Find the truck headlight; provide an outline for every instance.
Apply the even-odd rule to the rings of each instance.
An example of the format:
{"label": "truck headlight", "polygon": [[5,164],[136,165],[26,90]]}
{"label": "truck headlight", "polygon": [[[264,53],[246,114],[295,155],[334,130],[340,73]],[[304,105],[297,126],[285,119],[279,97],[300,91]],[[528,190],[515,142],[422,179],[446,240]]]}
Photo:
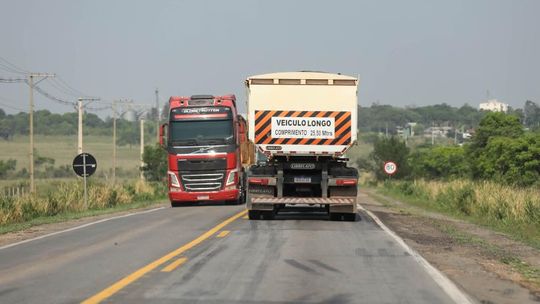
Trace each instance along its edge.
{"label": "truck headlight", "polygon": [[231,185],[235,183],[235,180],[237,171],[235,170],[234,170],[230,172],[229,173],[226,183],[226,187],[227,186]]}
{"label": "truck headlight", "polygon": [[180,184],[177,176],[174,172],[170,171],[168,171],[168,172],[170,183],[171,186],[174,187],[180,188]]}

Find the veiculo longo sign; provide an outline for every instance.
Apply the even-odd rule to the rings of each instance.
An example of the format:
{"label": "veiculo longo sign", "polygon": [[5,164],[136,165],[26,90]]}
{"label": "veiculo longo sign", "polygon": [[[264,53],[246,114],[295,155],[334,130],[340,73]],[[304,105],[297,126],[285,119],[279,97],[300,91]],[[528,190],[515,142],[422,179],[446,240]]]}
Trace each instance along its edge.
{"label": "veiculo longo sign", "polygon": [[327,139],[333,139],[335,136],[335,121],[334,117],[272,117],[271,122],[271,134],[272,138],[304,138]]}

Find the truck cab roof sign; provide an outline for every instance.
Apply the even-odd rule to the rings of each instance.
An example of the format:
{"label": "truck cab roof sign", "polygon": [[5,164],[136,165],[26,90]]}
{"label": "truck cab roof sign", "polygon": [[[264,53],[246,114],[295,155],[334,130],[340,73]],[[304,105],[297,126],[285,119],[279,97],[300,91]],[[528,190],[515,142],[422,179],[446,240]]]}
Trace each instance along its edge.
{"label": "truck cab roof sign", "polygon": [[228,119],[232,118],[232,113],[230,107],[183,107],[171,109],[171,120],[175,120],[196,119],[196,120],[203,119]]}

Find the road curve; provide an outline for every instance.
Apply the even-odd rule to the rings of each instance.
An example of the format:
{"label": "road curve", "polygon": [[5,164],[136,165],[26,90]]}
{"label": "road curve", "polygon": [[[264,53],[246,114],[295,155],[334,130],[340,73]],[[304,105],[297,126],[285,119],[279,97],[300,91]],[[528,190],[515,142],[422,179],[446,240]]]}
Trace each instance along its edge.
{"label": "road curve", "polygon": [[76,303],[84,301],[88,303],[213,303],[453,303],[449,297],[410,254],[365,214],[360,212],[358,222],[331,222],[322,214],[303,215],[293,212],[279,216],[273,221],[249,221],[243,215],[244,206],[230,206],[217,205],[169,208],[112,220],[0,250],[0,303]]}

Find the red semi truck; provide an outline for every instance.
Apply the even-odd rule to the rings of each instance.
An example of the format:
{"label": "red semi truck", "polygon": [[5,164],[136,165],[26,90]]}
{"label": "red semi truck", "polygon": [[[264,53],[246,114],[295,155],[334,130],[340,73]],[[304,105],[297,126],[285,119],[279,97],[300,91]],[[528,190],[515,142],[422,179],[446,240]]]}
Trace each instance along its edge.
{"label": "red semi truck", "polygon": [[[241,204],[245,202],[245,184],[244,165],[250,164],[253,159],[247,136],[247,128],[245,119],[237,113],[236,99],[234,95],[215,96],[209,95],[194,95],[190,97],[170,97],[169,102],[169,114],[168,123],[162,124],[160,132],[160,143],[168,151],[168,194],[172,206],[187,202],[210,201],[222,201]],[[167,140],[164,144],[164,136]]]}

